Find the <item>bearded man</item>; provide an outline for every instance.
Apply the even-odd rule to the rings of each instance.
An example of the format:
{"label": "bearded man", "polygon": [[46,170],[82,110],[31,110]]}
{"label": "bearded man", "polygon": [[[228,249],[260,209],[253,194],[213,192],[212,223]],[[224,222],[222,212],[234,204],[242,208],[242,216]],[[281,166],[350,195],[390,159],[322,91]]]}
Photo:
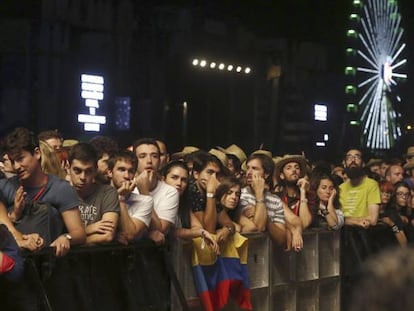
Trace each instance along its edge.
{"label": "bearded man", "polygon": [[378,218],[380,199],[380,192],[377,181],[367,177],[363,167],[364,165],[361,151],[357,149],[350,149],[346,154],[343,163],[348,180],[340,185],[340,198],[341,207],[345,217],[345,224],[348,225],[360,226],[364,228],[376,225]]}

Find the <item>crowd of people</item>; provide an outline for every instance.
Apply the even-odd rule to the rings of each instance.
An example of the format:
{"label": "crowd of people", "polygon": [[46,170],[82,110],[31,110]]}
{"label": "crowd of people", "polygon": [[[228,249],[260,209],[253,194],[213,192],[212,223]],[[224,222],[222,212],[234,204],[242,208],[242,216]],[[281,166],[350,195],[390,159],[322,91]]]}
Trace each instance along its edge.
{"label": "crowd of people", "polygon": [[380,227],[386,242],[404,247],[413,240],[414,209],[414,147],[408,147],[407,154],[398,159],[370,159],[365,164],[362,152],[356,148],[345,151],[342,163],[311,162],[302,155],[275,156],[268,150],[256,150],[248,155],[237,145],[213,148],[207,151],[188,145],[178,152],[169,155],[165,142],[151,138],[137,139],[130,147],[121,148],[111,137],[97,136],[86,142],[63,138],[57,130],[44,131],[37,135],[26,128],[16,128],[1,140],[0,221],[2,231],[15,239],[0,240],[0,274],[16,278],[21,274],[22,266],[16,247],[33,253],[45,247],[53,247],[57,257],[66,255],[73,246],[112,243],[129,244],[143,237],[162,245],[168,237],[183,239],[201,238],[204,246],[219,254],[221,245],[237,233],[266,232],[274,243],[288,250],[299,252],[303,247],[302,231],[310,227],[322,227],[337,231],[345,226],[363,230]]}

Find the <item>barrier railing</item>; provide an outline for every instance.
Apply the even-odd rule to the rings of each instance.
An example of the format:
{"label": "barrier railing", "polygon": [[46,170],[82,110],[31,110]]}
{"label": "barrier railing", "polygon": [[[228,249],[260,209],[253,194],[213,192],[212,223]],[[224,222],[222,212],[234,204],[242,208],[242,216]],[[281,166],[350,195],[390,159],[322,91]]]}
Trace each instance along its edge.
{"label": "barrier railing", "polygon": [[[25,277],[21,282],[14,284],[0,283],[0,291],[11,303],[14,310],[72,310],[109,310],[113,311],[144,310],[203,310],[194,287],[191,263],[191,243],[180,241],[174,243],[174,252],[170,251],[169,245],[156,247],[151,241],[142,240],[133,245],[123,246],[117,244],[102,246],[73,248],[69,254],[63,258],[54,258],[53,249],[46,249],[39,253],[26,255]],[[288,252],[274,246],[266,234],[248,234],[249,242],[248,265],[253,306],[255,310],[327,310],[331,311],[340,310],[340,232],[315,229],[304,231],[304,248],[300,253]],[[230,302],[224,310],[239,310],[234,302]],[[2,300],[1,310],[6,306]]]}
{"label": "barrier railing", "polygon": [[[320,229],[310,229],[303,232],[304,246],[301,252],[286,251],[278,247],[275,247],[266,234],[246,234],[249,240],[248,265],[253,308],[260,311],[287,310],[291,311],[300,310],[327,310],[331,311],[340,310],[340,232]],[[194,287],[191,266],[191,243],[179,241],[175,253],[175,270],[188,304],[191,310],[203,310]],[[181,310],[181,305],[172,290],[172,310]],[[230,302],[224,310],[239,310],[235,303]]]}
{"label": "barrier railing", "polygon": [[5,301],[0,301],[0,310],[7,306],[12,310],[44,310],[48,311],[77,310],[106,310],[110,311],[147,310],[171,310],[170,289],[172,267],[169,262],[168,246],[157,247],[150,241],[143,240],[133,245],[127,246],[122,246],[118,244],[93,247],[83,247],[73,248],[64,258],[54,258],[53,249],[46,249],[39,253],[27,255],[25,261],[25,276],[19,283],[1,283],[0,292],[7,295],[10,302],[5,306]]}

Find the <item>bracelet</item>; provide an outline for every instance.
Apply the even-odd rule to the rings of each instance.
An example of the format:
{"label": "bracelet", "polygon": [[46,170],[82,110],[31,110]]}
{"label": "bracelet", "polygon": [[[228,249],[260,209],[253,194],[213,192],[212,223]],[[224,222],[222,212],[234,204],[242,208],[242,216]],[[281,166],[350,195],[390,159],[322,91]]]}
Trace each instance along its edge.
{"label": "bracelet", "polygon": [[400,232],[400,231],[397,225],[393,225],[391,228],[393,233],[397,233]]}
{"label": "bracelet", "polygon": [[301,199],[300,202],[301,203],[308,203],[308,201],[305,197],[305,199]]}
{"label": "bracelet", "polygon": [[261,203],[265,203],[265,200],[263,199],[258,199],[260,200],[256,200],[256,204]]}

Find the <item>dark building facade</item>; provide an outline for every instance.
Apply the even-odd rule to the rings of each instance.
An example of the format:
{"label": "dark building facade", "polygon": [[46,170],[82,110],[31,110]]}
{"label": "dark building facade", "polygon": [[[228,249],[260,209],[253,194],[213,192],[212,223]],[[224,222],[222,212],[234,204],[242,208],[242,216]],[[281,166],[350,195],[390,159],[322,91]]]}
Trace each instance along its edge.
{"label": "dark building facade", "polygon": [[[124,146],[137,137],[152,136],[163,138],[168,142],[171,151],[178,150],[184,145],[194,145],[207,149],[217,145],[226,146],[234,142],[249,151],[262,147],[276,154],[305,152],[309,157],[335,156],[340,135],[342,100],[342,67],[341,48],[295,37],[262,35],[250,28],[237,14],[231,15],[217,3],[170,2],[93,0],[88,1],[74,0],[60,1],[45,0],[41,1],[23,1],[24,10],[20,10],[18,3],[7,1],[2,14],[0,35],[1,41],[0,130],[2,134],[17,125],[24,125],[36,131],[57,128],[68,138],[86,138],[97,133],[87,134],[77,119],[77,114],[87,112],[80,94],[80,75],[84,73],[102,75],[105,81],[104,97],[95,113],[107,116],[107,124],[102,126],[102,134],[117,137]],[[118,98],[127,98],[130,103],[129,129],[119,129],[116,119],[126,117],[116,104]],[[252,68],[250,74],[208,68],[212,61]],[[325,103],[328,108],[328,122],[314,122],[314,104]],[[326,131],[329,137],[325,148],[314,147]],[[194,58],[207,60],[207,66],[203,68],[191,65]]]}

